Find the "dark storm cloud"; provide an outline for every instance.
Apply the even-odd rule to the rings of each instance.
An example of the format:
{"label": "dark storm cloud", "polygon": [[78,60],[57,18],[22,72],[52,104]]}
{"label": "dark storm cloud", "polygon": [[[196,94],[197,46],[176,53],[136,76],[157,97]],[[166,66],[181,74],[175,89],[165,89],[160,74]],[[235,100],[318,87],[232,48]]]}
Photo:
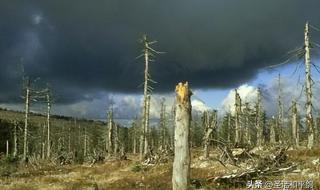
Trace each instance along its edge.
{"label": "dark storm cloud", "polygon": [[[254,77],[257,70],[266,66],[281,62],[286,52],[302,44],[304,22],[308,20],[315,25],[320,25],[320,14],[318,10],[320,6],[320,1],[316,0],[303,1],[293,0],[267,0],[263,1],[249,0],[233,0],[225,1],[203,0],[98,0],[91,1],[79,0],[30,1],[1,0],[0,5],[0,86],[1,92],[0,101],[7,101],[17,93],[17,85],[21,77],[11,70],[19,63],[23,62],[27,73],[32,76],[38,76],[51,83],[61,102],[70,102],[85,99],[95,98],[97,92],[101,91],[124,92],[140,92],[138,85],[142,83],[143,75],[143,60],[134,60],[140,53],[141,47],[137,40],[145,33],[158,41],[154,48],[168,53],[156,56],[156,61],[151,66],[151,74],[158,83],[154,86],[157,91],[172,91],[174,84],[180,80],[189,80],[193,88],[233,87]],[[313,39],[319,41],[320,34],[315,33]]]}

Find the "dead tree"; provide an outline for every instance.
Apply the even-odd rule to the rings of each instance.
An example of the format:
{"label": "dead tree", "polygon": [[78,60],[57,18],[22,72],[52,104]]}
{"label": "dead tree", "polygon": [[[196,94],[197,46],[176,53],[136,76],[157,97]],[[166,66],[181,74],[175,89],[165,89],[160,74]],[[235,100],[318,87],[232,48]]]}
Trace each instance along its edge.
{"label": "dead tree", "polygon": [[45,136],[45,131],[46,125],[44,124],[42,124],[42,128],[41,143],[41,158],[44,159],[45,159],[45,141],[46,143]]}
{"label": "dead tree", "polygon": [[305,61],[305,83],[306,103],[306,123],[308,135],[308,142],[307,146],[309,149],[313,148],[314,144],[314,125],[312,111],[312,87],[311,68],[311,64],[310,49],[309,30],[309,25],[308,21],[305,25],[304,38],[304,44],[305,58],[304,63]]}
{"label": "dead tree", "polygon": [[160,120],[160,147],[158,148],[162,149],[160,150],[167,149],[168,141],[167,142],[168,136],[167,132],[166,119],[166,113],[165,100],[164,98],[161,102]]}
{"label": "dead tree", "polygon": [[84,151],[83,154],[85,158],[87,155],[87,131],[86,127],[87,129],[86,125],[84,128]]}
{"label": "dead tree", "polygon": [[170,145],[173,149],[174,145],[174,137],[175,133],[174,135],[175,131],[175,118],[176,112],[175,103],[174,103],[171,109],[171,113],[170,115],[172,116],[170,116],[172,128],[171,127],[170,140],[171,138],[170,143]]}
{"label": "dead tree", "polygon": [[162,53],[155,50],[150,46],[155,43],[156,43],[156,41],[152,41],[152,42],[148,41],[147,36],[143,34],[143,39],[142,37],[141,42],[143,45],[143,52],[144,53],[137,57],[143,56],[144,58],[145,65],[144,76],[144,88],[143,99],[142,120],[142,132],[140,138],[140,159],[142,162],[143,158],[143,154],[145,154],[148,152],[149,148],[147,135],[149,126],[149,108],[148,101],[150,104],[150,94],[153,88],[149,85],[149,81],[150,82],[156,83],[151,78],[151,76],[149,72],[149,62],[151,61],[150,57],[155,55],[154,54]]}
{"label": "dead tree", "polygon": [[49,89],[46,96],[47,102],[47,158],[49,159],[51,155],[51,150],[50,135],[50,119],[51,103],[50,95],[49,92],[50,92]]}
{"label": "dead tree", "polygon": [[231,134],[232,124],[231,120],[232,122],[231,113],[228,113],[227,116],[227,124],[228,128],[227,135],[227,141],[230,142],[231,142],[232,138],[231,140]]}
{"label": "dead tree", "polygon": [[72,152],[71,151],[71,123],[68,128],[68,153]]}
{"label": "dead tree", "polygon": [[113,128],[114,124],[113,123],[113,109],[111,109],[108,113],[108,133],[107,146],[108,156],[111,156],[113,151],[113,135],[114,137],[113,133],[114,129]]}
{"label": "dead tree", "polygon": [[142,40],[144,41],[142,42],[144,46],[143,53],[145,61],[144,80],[144,91],[143,104],[142,123],[142,128],[143,128],[140,141],[142,141],[139,143],[143,145],[141,146],[140,144],[140,158],[141,162],[143,160],[143,156],[142,155],[144,149],[144,153],[145,155],[148,149],[148,144],[147,140],[148,140],[146,137],[148,125],[147,127],[147,109],[148,105],[149,85],[148,87],[149,81],[149,52],[150,54],[149,43],[151,42],[148,42],[147,37],[148,36],[144,35]]}
{"label": "dead tree", "polygon": [[[78,126],[78,150],[81,151],[82,142],[81,135],[82,137],[81,132],[81,126],[79,121]],[[76,123],[76,120],[75,121]],[[80,153],[79,154],[80,156]]]}
{"label": "dead tree", "polygon": [[269,124],[270,128],[269,134],[270,140],[270,144],[273,145],[276,143],[276,131],[275,133],[276,122],[277,122],[274,116],[272,116],[272,119],[271,119]]}
{"label": "dead tree", "polygon": [[241,114],[241,99],[239,94],[236,88],[235,91],[235,146],[239,146],[241,139],[241,124],[240,120]]}
{"label": "dead tree", "polygon": [[14,125],[13,138],[13,157],[16,157],[18,153],[17,144],[17,139],[18,141],[17,134],[18,121],[14,121]]}
{"label": "dead tree", "polygon": [[137,122],[136,124],[137,120],[136,118],[135,121],[132,122],[132,127],[133,133],[132,131],[133,135],[133,154],[136,154],[137,150],[137,142],[136,138],[137,134],[136,135],[137,131],[136,132]]}
{"label": "dead tree", "polygon": [[175,140],[173,169],[172,182],[173,186],[173,190],[187,190],[190,179],[190,154],[189,139],[189,135],[191,116],[191,103],[190,98],[192,93],[189,89],[187,81],[185,84],[181,83],[178,84],[175,89],[176,93],[176,103],[175,107],[176,112],[175,117]]}
{"label": "dead tree", "polygon": [[150,147],[149,142],[151,140],[150,137],[149,120],[150,110],[150,105],[151,97],[148,93],[147,97],[146,106],[146,113],[144,117],[144,123],[145,123],[144,125],[145,129],[144,127],[145,134],[144,155],[147,155],[148,152]]}
{"label": "dead tree", "polygon": [[243,111],[244,119],[244,128],[245,132],[244,137],[244,142],[248,144],[249,145],[251,145],[251,140],[250,125],[250,112],[249,103],[245,103],[245,107]]}
{"label": "dead tree", "polygon": [[10,141],[6,140],[6,157],[9,157],[9,142]]}
{"label": "dead tree", "polygon": [[114,124],[114,155],[117,156],[118,156],[119,150],[119,128],[118,124]]}
{"label": "dead tree", "polygon": [[145,129],[143,123],[142,125],[142,129],[141,127],[140,132],[139,147],[139,157],[140,161],[143,161],[143,157],[144,151],[143,153],[144,148],[145,134]]}
{"label": "dead tree", "polygon": [[292,126],[292,137],[293,143],[295,147],[299,147],[299,127],[298,114],[297,105],[296,101],[292,101],[292,124],[291,122]]}
{"label": "dead tree", "polygon": [[209,154],[210,136],[214,133],[212,132],[216,129],[217,123],[217,110],[213,110],[212,112],[206,111],[203,114],[203,124],[205,128],[204,141],[204,156],[207,160],[209,158]]}
{"label": "dead tree", "polygon": [[257,97],[256,110],[256,126],[257,136],[256,134],[257,139],[257,143],[256,143],[258,147],[262,145],[263,129],[262,112],[263,112],[262,110],[261,95],[261,91],[258,87],[257,93]]}
{"label": "dead tree", "polygon": [[[43,98],[42,95],[45,91],[35,91],[35,90],[31,88],[31,82],[30,78],[24,75],[24,69],[22,66],[23,72],[23,89],[25,92],[23,93],[25,93],[23,97],[25,101],[25,106],[24,115],[25,113],[24,120],[24,126],[23,145],[23,158],[22,156],[23,161],[27,162],[28,160],[27,155],[28,157],[28,126],[29,118],[30,104],[32,100],[36,101],[36,98],[40,97]],[[39,79],[37,79],[32,82],[34,82]],[[31,99],[31,97],[33,98],[35,99]]]}
{"label": "dead tree", "polygon": [[278,76],[278,115],[277,124],[278,134],[278,138],[280,143],[283,143],[284,139],[284,133],[283,129],[284,125],[283,120],[283,112],[282,95],[281,78],[280,73]]}
{"label": "dead tree", "polygon": [[23,161],[27,161],[28,147],[27,149],[28,143],[28,129],[29,113],[30,107],[29,109],[30,103],[30,79],[28,78],[24,81],[25,83],[25,88],[26,92],[25,99],[25,110],[24,127],[24,134],[23,151]]}

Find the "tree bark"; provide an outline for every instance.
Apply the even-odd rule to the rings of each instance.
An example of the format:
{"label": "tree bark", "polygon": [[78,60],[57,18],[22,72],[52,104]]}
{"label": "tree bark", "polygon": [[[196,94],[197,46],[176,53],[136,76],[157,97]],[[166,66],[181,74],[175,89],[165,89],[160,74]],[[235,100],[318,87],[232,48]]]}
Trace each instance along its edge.
{"label": "tree bark", "polygon": [[117,156],[118,156],[119,150],[119,127],[116,123],[114,127],[115,127],[114,131],[115,129],[114,134],[114,155]]}
{"label": "tree bark", "polygon": [[51,155],[51,150],[50,135],[50,109],[51,111],[50,97],[49,92],[46,96],[47,100],[47,159],[49,159]]}
{"label": "tree bark", "polygon": [[304,47],[305,49],[305,80],[306,100],[306,123],[308,135],[308,142],[307,146],[309,149],[313,148],[314,144],[314,127],[312,111],[312,86],[311,69],[310,50],[309,31],[309,25],[310,24],[306,23],[305,28],[305,37],[304,35],[305,41]]}
{"label": "tree bark", "polygon": [[136,140],[137,136],[136,138],[136,122],[135,120],[132,124],[133,136],[133,154],[136,154],[137,143]]}
{"label": "tree bark", "polygon": [[237,89],[235,89],[235,144],[237,147],[240,143],[241,137],[240,129],[241,130],[240,122],[241,108],[241,99],[239,93],[238,94]]}
{"label": "tree bark", "polygon": [[165,132],[167,132],[166,123],[166,115],[165,117],[166,112],[165,103],[164,105],[165,101],[164,98],[161,103],[160,120],[160,140],[159,145],[161,150],[166,149],[167,146],[166,146],[168,142],[166,139],[168,138],[167,135],[169,135]]}
{"label": "tree bark", "polygon": [[113,121],[113,111],[111,111],[113,110],[109,111],[108,116],[108,150],[107,148],[108,152],[108,156],[111,156],[113,151],[112,148],[113,150],[113,129],[114,131],[113,126],[114,126]]}
{"label": "tree bark", "polygon": [[140,130],[141,130],[140,133],[139,148],[139,157],[140,161],[143,161],[143,156],[144,150],[143,152],[144,146],[145,135],[144,124],[140,125],[142,126]]}
{"label": "tree bark", "polygon": [[16,157],[18,152],[17,147],[17,138],[18,140],[17,135],[17,130],[18,122],[16,121],[14,121],[14,125],[13,140],[13,150],[14,148],[13,153],[13,157]]}
{"label": "tree bark", "polygon": [[278,76],[278,118],[277,123],[278,135],[279,143],[285,143],[283,142],[284,140],[284,135],[283,126],[284,128],[283,115],[284,115],[283,112],[282,95],[281,80],[280,73]]}
{"label": "tree bark", "polygon": [[84,157],[88,156],[87,155],[87,131],[85,126],[84,128]]}
{"label": "tree bark", "polygon": [[71,151],[71,125],[70,123],[68,130],[68,153],[72,152]]}
{"label": "tree bark", "polygon": [[256,114],[256,122],[257,138],[257,145],[258,147],[262,145],[263,130],[262,119],[262,108],[261,97],[261,93],[260,89],[258,89],[257,93],[257,97]]}
{"label": "tree bark", "polygon": [[229,112],[227,118],[228,116],[228,126],[227,137],[227,141],[230,142],[231,142],[231,115]]}
{"label": "tree bark", "polygon": [[276,143],[276,137],[275,126],[277,121],[276,120],[274,116],[273,115],[270,123],[270,133],[269,131],[270,135],[269,133],[270,137],[270,144],[273,145]]}
{"label": "tree bark", "polygon": [[204,156],[207,160],[209,157],[209,153],[210,137],[216,127],[217,121],[217,111],[215,110],[211,111],[213,112],[206,111],[204,112],[203,119],[203,123],[205,127],[204,144]]}
{"label": "tree bark", "polygon": [[151,96],[149,95],[147,95],[146,109],[146,113],[144,119],[145,117],[144,123],[145,121],[145,126],[144,124],[145,130],[144,129],[145,133],[145,138],[144,155],[146,155],[148,153],[149,149],[150,134],[148,133],[150,133],[149,128],[149,118],[150,106]]}
{"label": "tree bark", "polygon": [[9,155],[9,141],[7,139],[6,144],[6,157],[10,156]]}
{"label": "tree bark", "polygon": [[28,147],[27,149],[28,143],[28,121],[30,100],[30,81],[31,80],[27,79],[26,89],[25,104],[25,120],[24,125],[24,137],[23,154],[23,161],[27,161]]}
{"label": "tree bark", "polygon": [[187,190],[190,178],[190,154],[189,139],[189,135],[191,116],[191,103],[190,98],[192,94],[188,86],[187,81],[185,84],[179,83],[176,87],[176,99],[175,130],[175,143],[174,152],[173,173],[172,178],[173,190]]}
{"label": "tree bark", "polygon": [[250,119],[250,112],[249,103],[247,103],[245,104],[244,113],[244,123],[245,133],[244,137],[245,141],[244,142],[249,145],[251,145],[251,132],[250,128],[251,130]]}
{"label": "tree bark", "polygon": [[45,129],[46,131],[45,127],[46,129],[46,124],[42,124],[42,128],[41,143],[41,158],[44,159],[45,159],[46,155],[45,154],[45,145],[46,139],[45,141],[46,137],[45,136],[46,132]]}
{"label": "tree bark", "polygon": [[299,147],[299,127],[298,120],[297,105],[295,101],[293,101],[292,104],[292,135],[293,143],[296,148]]}

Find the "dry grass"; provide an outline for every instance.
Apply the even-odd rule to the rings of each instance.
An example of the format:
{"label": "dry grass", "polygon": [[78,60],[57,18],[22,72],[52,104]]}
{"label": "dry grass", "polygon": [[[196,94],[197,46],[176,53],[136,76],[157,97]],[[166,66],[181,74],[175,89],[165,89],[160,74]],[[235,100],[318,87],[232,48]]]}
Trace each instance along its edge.
{"label": "dry grass", "polygon": [[[171,189],[171,185],[172,163],[152,166],[142,166],[136,161],[136,157],[130,156],[131,161],[111,161],[101,164],[97,164],[92,167],[85,165],[57,166],[41,164],[41,167],[24,166],[8,167],[7,170],[10,170],[10,176],[4,176],[0,177],[0,190],[36,190],[40,189],[61,190],[88,190],[92,189],[107,190],[111,189],[124,190],[136,190],[147,189],[164,190]],[[288,153],[290,162],[300,162],[299,171],[306,171],[303,176],[302,173],[290,174],[265,178],[265,180],[313,180],[314,184],[314,189],[320,189],[319,166],[315,166],[311,161],[320,157],[320,149],[308,150],[302,149],[300,150],[289,150]],[[191,179],[196,181],[202,185],[202,189],[236,189],[231,186],[218,186],[208,183],[206,179],[213,176],[223,175],[237,168],[227,164],[228,170],[217,161],[210,161],[208,167],[197,167],[197,162],[201,162],[196,158],[202,154],[198,151],[195,151],[192,156],[193,166],[191,169]],[[193,186],[191,189],[195,189]]]}

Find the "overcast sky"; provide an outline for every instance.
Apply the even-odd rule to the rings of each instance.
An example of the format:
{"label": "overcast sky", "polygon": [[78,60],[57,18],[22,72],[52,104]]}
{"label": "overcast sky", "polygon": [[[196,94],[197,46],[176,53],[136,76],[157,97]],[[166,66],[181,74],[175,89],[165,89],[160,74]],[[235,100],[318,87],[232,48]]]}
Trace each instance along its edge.
{"label": "overcast sky", "polygon": [[[21,70],[19,64],[23,63],[26,74],[34,78],[38,77],[51,84],[55,97],[55,113],[92,118],[104,118],[107,107],[114,101],[118,110],[118,118],[130,118],[140,113],[140,105],[143,75],[143,59],[135,59],[141,52],[141,45],[138,41],[144,33],[151,39],[159,41],[153,48],[167,53],[157,56],[151,66],[151,75],[158,83],[154,85],[156,97],[154,109],[158,110],[157,101],[163,96],[167,97],[169,106],[175,84],[180,81],[188,80],[192,88],[196,93],[194,100],[200,109],[207,107],[220,107],[230,90],[245,84],[256,87],[272,78],[271,72],[264,69],[268,66],[280,63],[286,60],[286,52],[303,45],[303,28],[306,21],[316,26],[320,26],[320,0],[266,0],[262,1],[252,0],[231,0],[227,1],[203,0],[70,0],[31,0],[27,1],[15,0],[0,0],[0,105],[21,110]],[[314,32],[311,37],[313,41],[320,43],[320,32]],[[281,67],[272,74],[280,72],[288,73],[286,69]],[[317,61],[317,54],[313,55]],[[204,105],[199,104],[200,99]]]}

